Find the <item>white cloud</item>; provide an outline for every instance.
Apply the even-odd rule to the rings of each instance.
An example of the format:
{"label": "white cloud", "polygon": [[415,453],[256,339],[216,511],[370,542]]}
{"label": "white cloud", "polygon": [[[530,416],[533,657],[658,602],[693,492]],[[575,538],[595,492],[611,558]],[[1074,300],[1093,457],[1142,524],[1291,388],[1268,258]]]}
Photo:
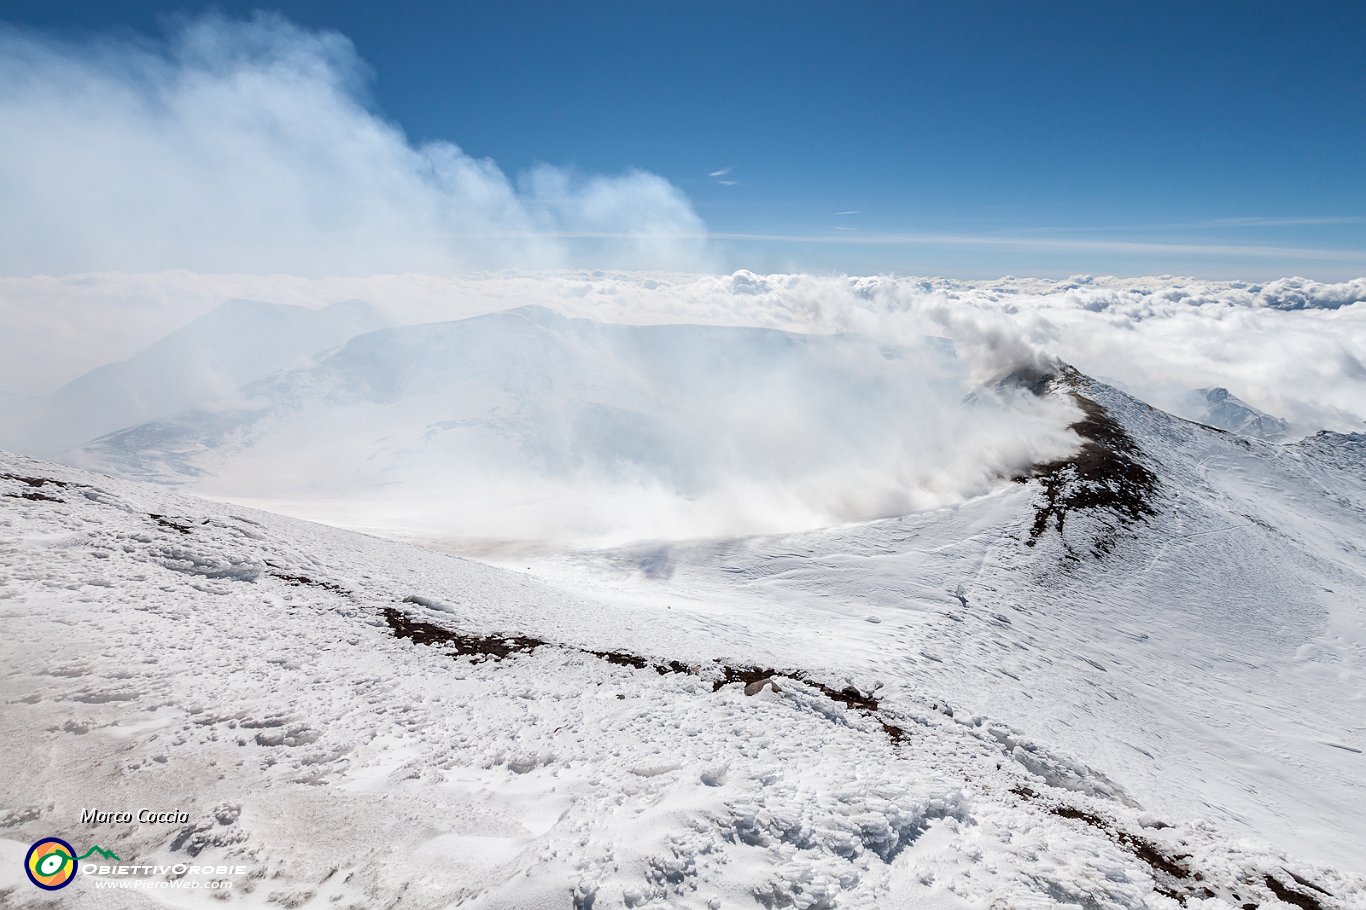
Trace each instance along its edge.
{"label": "white cloud", "polygon": [[1301,433],[1320,429],[1361,432],[1366,416],[1366,278],[1330,284],[1292,277],[1264,283],[1218,282],[1168,276],[1126,279],[1077,275],[1067,280],[1015,279],[976,282],[937,278],[848,277],[793,274],[761,275],[742,270],[726,276],[686,275],[565,274],[538,286],[527,278],[515,279],[519,290],[508,298],[541,301],[569,313],[622,322],[687,322],[766,326],[804,332],[854,331],[895,340],[933,329],[974,351],[980,374],[1033,357],[1058,356],[1090,374],[1112,380],[1156,405],[1181,413],[1183,394],[1193,388],[1223,386],[1256,407],[1290,420]]}
{"label": "white cloud", "polygon": [[[66,43],[22,31],[0,30],[0,213],[0,273],[18,274],[167,269],[319,275],[563,266],[578,263],[637,268],[703,265],[705,227],[683,195],[661,178],[647,173],[580,177],[544,166],[514,182],[490,160],[474,158],[447,141],[416,145],[365,105],[366,70],[349,41],[336,33],[304,30],[275,15],[258,15],[247,22],[208,17],[179,28],[164,45],[129,41]],[[583,231],[601,235],[588,244],[573,239]]]}
{"label": "white cloud", "polygon": [[738,185],[739,181],[735,179],[731,176],[735,166],[728,166],[709,172],[708,176],[714,179],[716,183],[722,186],[732,187]]}
{"label": "white cloud", "polygon": [[1180,395],[1191,388],[1223,385],[1256,407],[1292,420],[1303,428],[1357,429],[1366,413],[1366,302],[1366,279],[1330,284],[1291,278],[1261,284],[1225,283],[1167,277],[1127,279],[1074,276],[1069,280],[1016,279],[982,282],[916,278],[759,275],[744,270],[727,275],[601,271],[511,272],[478,276],[387,275],[319,278],[173,273],[146,275],[105,274],[59,278],[0,278],[0,390],[42,393],[101,363],[121,359],[228,298],[249,298],[316,307],[347,298],[368,300],[401,322],[441,321],[537,302],[570,314],[630,324],[669,322],[765,326],[805,332],[907,333],[907,324],[924,315],[990,321],[992,332],[1073,362],[1088,372],[1116,380],[1160,406],[1177,408]]}

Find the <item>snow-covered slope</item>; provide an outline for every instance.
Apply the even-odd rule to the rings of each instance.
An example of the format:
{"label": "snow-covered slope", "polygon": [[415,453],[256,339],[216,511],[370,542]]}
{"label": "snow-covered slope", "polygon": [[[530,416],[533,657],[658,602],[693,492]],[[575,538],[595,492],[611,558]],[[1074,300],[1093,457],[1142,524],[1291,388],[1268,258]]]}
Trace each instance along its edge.
{"label": "snow-covered slope", "polygon": [[[662,596],[728,615],[766,613],[782,635],[818,648],[837,631],[842,660],[872,676],[908,676],[949,697],[956,707],[1023,725],[1110,770],[1146,805],[1197,812],[1232,830],[1293,845],[1326,860],[1359,866],[1366,825],[1356,807],[1366,801],[1361,775],[1366,719],[1366,437],[1324,433],[1287,447],[1264,444],[1177,419],[1075,374],[1068,383],[1115,419],[1131,464],[1080,461],[1083,476],[1100,485],[1075,484],[1076,465],[1044,474],[1045,496],[1032,484],[948,510],[803,535],[588,554],[546,562],[567,579],[614,577],[624,600]],[[1091,433],[1114,444],[1115,426]]]}
{"label": "snow-covered slope", "polygon": [[[1362,907],[1362,707],[1364,440],[1327,434],[1279,448],[1182,422],[1073,373],[1054,380],[1052,394],[1078,397],[1084,448],[1002,491],[936,512],[799,535],[598,552],[503,570],[403,545],[6,455],[0,468],[4,681],[0,899],[24,907],[48,899],[17,876],[25,844],[54,833],[98,841],[127,860],[246,864],[228,906],[715,907]],[[185,809],[187,823],[78,827],[75,821],[83,807]],[[109,906],[194,902],[201,893],[121,891]],[[91,898],[93,882],[81,881],[57,898],[65,906]]]}

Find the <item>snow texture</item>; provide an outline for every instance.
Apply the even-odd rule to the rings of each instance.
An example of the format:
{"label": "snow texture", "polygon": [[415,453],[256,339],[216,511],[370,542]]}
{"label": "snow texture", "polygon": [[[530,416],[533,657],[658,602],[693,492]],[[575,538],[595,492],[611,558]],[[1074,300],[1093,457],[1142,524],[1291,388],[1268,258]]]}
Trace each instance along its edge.
{"label": "snow texture", "polygon": [[[551,555],[504,568],[16,456],[0,456],[1,639],[0,901],[9,906],[86,906],[86,881],[50,897],[22,881],[19,859],[38,836],[74,831],[82,807],[187,809],[191,824],[102,827],[97,836],[127,859],[243,862],[253,871],[226,899],[227,906],[592,907],[1364,907],[1363,692],[1366,482],[1362,437],[1327,433],[1279,447],[1180,421],[1074,372],[1044,382],[1045,395],[1090,403],[1082,437],[1133,462],[1124,470],[1084,448],[1003,489],[946,509],[808,533]],[[192,891],[105,892],[106,906],[158,906],[201,898]],[[1032,533],[1049,502],[1069,510]]]}

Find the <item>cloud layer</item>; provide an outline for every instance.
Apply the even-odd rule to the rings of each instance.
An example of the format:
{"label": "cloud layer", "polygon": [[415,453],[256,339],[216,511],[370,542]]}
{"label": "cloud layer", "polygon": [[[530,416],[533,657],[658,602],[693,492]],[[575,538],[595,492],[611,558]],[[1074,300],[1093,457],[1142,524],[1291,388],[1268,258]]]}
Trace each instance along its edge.
{"label": "cloud layer", "polygon": [[1185,394],[1193,389],[1224,386],[1249,404],[1290,421],[1297,435],[1324,429],[1360,433],[1366,426],[1366,278],[1330,284],[1292,277],[1263,283],[1209,281],[1169,276],[1130,278],[1077,276],[1064,280],[1006,278],[979,282],[939,278],[839,277],[794,274],[762,275],[741,271],[728,276],[658,276],[648,279],[648,295],[636,276],[606,275],[562,279],[559,305],[567,311],[626,321],[678,321],[760,325],[807,332],[857,331],[877,337],[905,337],[919,331],[950,336],[983,376],[1006,364],[1056,356],[1155,405],[1188,417]]}
{"label": "cloud layer", "polygon": [[1182,413],[1182,398],[1190,389],[1222,386],[1258,408],[1290,420],[1301,433],[1317,429],[1360,430],[1366,415],[1366,279],[1330,284],[1290,278],[1261,284],[1211,282],[1167,276],[1127,279],[1079,276],[1063,281],[1010,278],[987,282],[910,278],[650,272],[560,271],[461,277],[420,275],[331,277],[201,275],[186,273],[0,279],[0,393],[41,395],[99,365],[125,358],[228,299],[243,298],[317,307],[348,299],[366,300],[401,324],[455,319],[535,303],[569,314],[628,324],[677,323],[761,326],[801,332],[858,331],[875,337],[906,338],[929,332],[952,337],[990,371],[997,351],[1007,360],[1043,355],[1059,357],[1090,373],[1111,380],[1156,405]]}
{"label": "cloud layer", "polygon": [[13,275],[170,269],[307,275],[469,271],[508,267],[553,267],[579,263],[630,268],[695,267],[703,263],[705,228],[682,193],[659,176],[639,171],[614,176],[582,175],[543,165],[514,181],[491,160],[474,158],[447,141],[416,145],[365,105],[366,70],[348,39],[336,33],[307,31],[271,14],[243,21],[209,17],[184,24],[163,43],[106,40],[75,44],[0,26],[0,199],[0,272]]}

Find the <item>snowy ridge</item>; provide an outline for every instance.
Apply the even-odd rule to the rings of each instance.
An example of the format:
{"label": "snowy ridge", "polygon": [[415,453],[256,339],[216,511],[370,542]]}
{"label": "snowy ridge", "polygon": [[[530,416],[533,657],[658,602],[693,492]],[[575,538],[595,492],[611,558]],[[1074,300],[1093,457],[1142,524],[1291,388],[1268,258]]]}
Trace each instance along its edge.
{"label": "snowy ridge", "polygon": [[1359,604],[1366,602],[1366,555],[1360,541],[1366,506],[1361,437],[1326,433],[1288,447],[1255,442],[1176,419],[1079,375],[1068,385],[1118,420],[1138,446],[1137,457],[1156,479],[1147,514],[1104,508],[1078,510],[1037,537],[1033,533],[1049,499],[1034,483],[934,513],[798,535],[716,543],[636,548],[560,559],[542,567],[572,582],[616,577],[612,592],[624,602],[666,596],[676,611],[687,602],[728,617],[741,612],[812,656],[839,652],[841,663],[876,678],[907,679],[926,692],[953,693],[954,707],[1012,722],[1114,774],[1148,808],[1198,812],[1227,827],[1354,868],[1366,831],[1353,807],[1361,801],[1362,705],[1366,700],[1366,631]]}
{"label": "snowy ridge", "polygon": [[[1356,907],[1366,905],[1366,881],[1302,820],[1310,814],[1360,844],[1349,806],[1359,803],[1360,617],[1331,605],[1360,603],[1362,554],[1345,537],[1334,550],[1324,535],[1362,521],[1360,447],[1344,436],[1275,448],[1182,423],[1078,375],[1056,390],[1086,396],[1121,424],[1158,480],[1152,513],[1130,522],[1084,507],[1026,544],[1045,490],[1033,480],[952,509],[804,535],[604,552],[538,564],[533,575],[8,455],[0,462],[4,560],[3,735],[4,875],[15,875],[25,843],[72,828],[82,806],[185,807],[192,824],[99,830],[122,857],[239,861],[253,868],[228,905],[371,907],[394,900],[413,907],[831,906]],[[1260,816],[1239,800],[1230,742],[1241,728],[1278,738],[1265,748]],[[1248,690],[1282,710],[1319,709],[1311,724],[1341,729],[1333,746],[1276,728]],[[0,879],[0,897],[18,907],[45,900],[20,880]],[[1237,728],[1195,713],[1200,701],[1243,713]],[[1189,550],[1145,542],[1178,521]],[[1296,590],[1310,578],[1333,582],[1336,598]],[[1202,584],[1215,584],[1232,607],[1209,607]],[[1098,557],[1089,543],[1110,528],[1116,544]],[[1214,545],[1244,512],[1235,546]],[[1277,762],[1309,764],[1298,776],[1278,777]],[[108,906],[153,905],[128,891]],[[1321,703],[1324,690],[1346,693],[1340,707]],[[1319,787],[1298,815],[1286,805]],[[1205,472],[1216,457],[1232,463],[1216,477]],[[1282,557],[1256,574],[1268,546]],[[1267,496],[1266,481],[1281,481],[1285,497]]]}

